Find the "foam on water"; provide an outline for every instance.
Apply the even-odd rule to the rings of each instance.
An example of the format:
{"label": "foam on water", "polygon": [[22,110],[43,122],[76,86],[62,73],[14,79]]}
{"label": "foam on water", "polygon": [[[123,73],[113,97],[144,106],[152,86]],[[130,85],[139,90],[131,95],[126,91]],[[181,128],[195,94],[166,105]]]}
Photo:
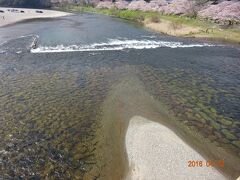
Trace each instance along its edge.
{"label": "foam on water", "polygon": [[144,39],[142,40],[137,40],[133,39],[133,40],[126,39],[122,40],[118,39],[111,39],[107,42],[99,43],[95,43],[87,45],[72,45],[66,46],[62,45],[52,46],[40,46],[34,49],[30,49],[32,53],[44,53],[65,52],[71,52],[78,51],[82,52],[87,51],[108,51],[115,50],[134,49],[150,49],[163,47],[170,48],[182,48],[199,47],[212,46],[214,45],[203,43],[205,44],[185,44],[181,42],[177,42],[161,41]]}

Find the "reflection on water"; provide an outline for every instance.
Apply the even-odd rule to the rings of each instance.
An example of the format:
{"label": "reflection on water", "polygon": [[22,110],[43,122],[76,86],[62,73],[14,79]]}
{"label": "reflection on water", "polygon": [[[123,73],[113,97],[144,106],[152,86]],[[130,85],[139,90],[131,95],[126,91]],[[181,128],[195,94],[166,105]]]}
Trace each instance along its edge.
{"label": "reflection on water", "polygon": [[[17,39],[4,44],[4,53],[0,54],[0,139],[0,178],[42,178],[83,179],[104,179],[101,173],[108,164],[99,160],[96,155],[102,150],[98,147],[99,139],[95,133],[103,128],[102,119],[103,103],[111,89],[131,74],[137,77],[144,85],[146,90],[156,99],[164,103],[170,112],[175,115],[180,122],[195,131],[199,132],[217,146],[224,147],[230,151],[238,158],[240,154],[240,117],[239,108],[240,98],[239,50],[226,47],[209,47],[177,49],[160,48],[144,50],[129,49],[122,51],[76,52],[31,54],[27,47],[31,47],[33,40],[31,36],[21,39]],[[17,54],[11,49],[18,49]],[[108,144],[110,149],[112,144]]]}

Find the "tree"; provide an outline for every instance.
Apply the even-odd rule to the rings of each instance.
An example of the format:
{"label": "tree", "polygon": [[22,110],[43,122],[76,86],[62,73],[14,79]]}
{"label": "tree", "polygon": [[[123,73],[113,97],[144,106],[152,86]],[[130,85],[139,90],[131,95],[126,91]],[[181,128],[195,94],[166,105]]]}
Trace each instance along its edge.
{"label": "tree", "polygon": [[207,3],[207,2],[211,2],[211,4],[218,4],[219,0],[195,0],[196,4],[199,5],[203,5]]}

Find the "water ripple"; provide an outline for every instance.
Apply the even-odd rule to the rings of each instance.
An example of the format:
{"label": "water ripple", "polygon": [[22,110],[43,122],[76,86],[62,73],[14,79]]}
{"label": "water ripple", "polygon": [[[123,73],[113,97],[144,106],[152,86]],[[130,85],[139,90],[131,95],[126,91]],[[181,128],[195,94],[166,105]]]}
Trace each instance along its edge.
{"label": "water ripple", "polygon": [[151,49],[163,47],[170,48],[185,48],[198,47],[215,46],[213,45],[204,43],[202,44],[185,44],[181,42],[160,41],[144,39],[142,40],[137,40],[133,39],[131,40],[127,39],[123,40],[117,39],[109,39],[109,41],[107,42],[88,44],[90,45],[72,45],[64,46],[66,45],[48,46],[40,46],[36,48],[31,50],[32,53],[47,53],[62,52],[66,52],[83,51],[81,52],[90,51],[108,51],[115,50],[134,49]]}

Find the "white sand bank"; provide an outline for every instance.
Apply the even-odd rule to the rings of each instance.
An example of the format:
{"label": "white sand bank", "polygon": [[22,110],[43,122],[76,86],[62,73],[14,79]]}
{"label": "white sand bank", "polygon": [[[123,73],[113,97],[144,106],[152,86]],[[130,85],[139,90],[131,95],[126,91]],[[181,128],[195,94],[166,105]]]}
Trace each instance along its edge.
{"label": "white sand bank", "polygon": [[126,147],[130,169],[127,179],[138,180],[183,180],[219,180],[226,179],[220,172],[213,168],[207,167],[188,167],[188,161],[190,160],[201,161],[206,162],[206,160],[197,152],[188,145],[176,135],[173,131],[166,127],[158,123],[156,123],[141,117],[135,116],[130,121],[126,136]]}
{"label": "white sand bank", "polygon": [[[21,8],[6,8],[0,7],[0,27],[3,26],[15,23],[21,21],[30,19],[43,18],[53,18],[70,15],[70,13],[60,12],[61,11],[45,10],[31,9]],[[40,11],[43,13],[38,13],[35,11]],[[14,13],[13,11],[12,13],[13,9],[15,10]],[[4,12],[1,12],[2,11]]]}

